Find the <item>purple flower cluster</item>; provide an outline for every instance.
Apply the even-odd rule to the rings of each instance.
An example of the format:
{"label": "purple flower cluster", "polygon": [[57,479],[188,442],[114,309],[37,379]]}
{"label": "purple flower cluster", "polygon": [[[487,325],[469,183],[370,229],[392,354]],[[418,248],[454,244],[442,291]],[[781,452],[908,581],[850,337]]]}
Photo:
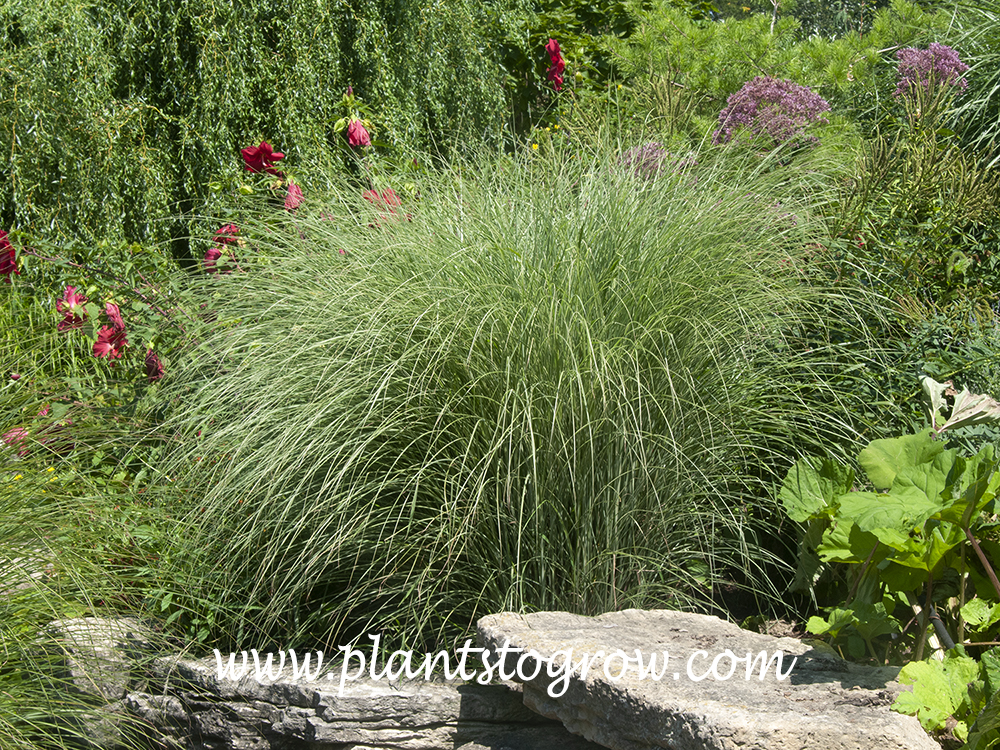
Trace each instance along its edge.
{"label": "purple flower cluster", "polygon": [[899,84],[893,95],[898,96],[920,86],[926,91],[930,90],[932,83],[944,82],[964,90],[968,85],[967,81],[960,76],[970,68],[961,61],[957,52],[948,46],[935,43],[931,43],[928,50],[905,48],[897,51]]}
{"label": "purple flower cluster", "polygon": [[674,157],[660,142],[649,142],[643,145],[631,148],[620,157],[619,164],[637,177],[648,180],[654,179],[667,165],[676,174],[698,164],[694,157],[680,158]]}
{"label": "purple flower cluster", "polygon": [[828,102],[807,87],[799,85],[787,80],[759,76],[744,84],[740,90],[728,98],[727,105],[719,115],[720,128],[713,133],[713,142],[717,144],[727,142],[732,138],[733,131],[742,128],[749,129],[755,139],[758,135],[768,135],[776,145],[800,139],[806,126],[812,123],[828,121],[820,115],[830,109]]}

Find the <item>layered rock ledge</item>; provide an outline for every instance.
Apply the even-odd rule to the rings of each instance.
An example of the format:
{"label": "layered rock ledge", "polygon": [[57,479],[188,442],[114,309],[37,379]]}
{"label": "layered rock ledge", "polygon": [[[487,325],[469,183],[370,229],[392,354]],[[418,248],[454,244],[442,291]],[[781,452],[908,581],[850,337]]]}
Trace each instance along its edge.
{"label": "layered rock ledge", "polygon": [[[889,710],[900,687],[894,681],[899,669],[856,666],[798,640],[755,634],[714,617],[670,611],[628,610],[592,617],[553,612],[522,615],[507,613],[485,617],[478,622],[479,643],[505,662],[507,674],[517,672],[524,680],[524,704],[541,715],[559,720],[572,732],[612,750],[804,750],[941,750],[915,719]],[[648,671],[650,655],[656,653],[658,678],[638,676],[636,650]],[[763,680],[759,679],[763,660],[752,661],[763,651],[769,659],[778,651],[782,652],[782,665],[771,659]],[[568,679],[562,669],[570,652],[574,667]],[[586,654],[588,669],[584,676],[580,665]],[[632,658],[624,672],[622,654]],[[501,654],[505,647],[523,650]],[[667,654],[667,668],[663,670],[663,653]],[[753,674],[747,678],[749,660]]]}
{"label": "layered rock ledge", "polygon": [[544,718],[524,707],[519,684],[482,684],[419,679],[398,681],[361,679],[346,684],[342,693],[328,672],[320,678],[293,677],[288,669],[277,679],[220,677],[216,660],[156,655],[150,632],[135,619],[84,618],[54,622],[48,627],[61,647],[66,686],[105,702],[105,708],[86,718],[92,749],[109,750],[119,745],[118,730],[140,737],[142,746],[162,750],[447,750],[603,750],[566,730],[559,722]]}

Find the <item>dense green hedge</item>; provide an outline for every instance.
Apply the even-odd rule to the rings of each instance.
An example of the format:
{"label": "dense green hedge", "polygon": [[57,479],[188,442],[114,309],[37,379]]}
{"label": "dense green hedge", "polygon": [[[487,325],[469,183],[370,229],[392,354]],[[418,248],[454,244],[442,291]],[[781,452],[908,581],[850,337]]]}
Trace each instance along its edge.
{"label": "dense green hedge", "polygon": [[273,0],[116,0],[68,4],[59,0],[3,0],[0,4],[0,122],[2,189],[0,197],[0,224],[60,238],[107,239],[146,242],[175,239],[175,256],[188,255],[184,238],[190,234],[189,216],[204,207],[211,179],[240,171],[240,148],[266,140],[288,155],[287,165],[336,160],[339,136],[331,127],[344,114],[338,105],[349,84],[375,113],[373,135],[385,153],[404,146],[445,151],[501,137],[506,112],[503,76],[492,40],[516,38],[523,0],[498,0],[486,6],[467,0],[433,3],[416,0],[292,0],[280,3]]}

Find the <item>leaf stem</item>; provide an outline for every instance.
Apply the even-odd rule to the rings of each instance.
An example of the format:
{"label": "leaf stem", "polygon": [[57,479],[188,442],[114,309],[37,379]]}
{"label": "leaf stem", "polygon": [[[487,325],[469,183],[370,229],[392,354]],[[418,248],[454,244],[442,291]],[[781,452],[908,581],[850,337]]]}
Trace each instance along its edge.
{"label": "leaf stem", "polygon": [[853,583],[846,599],[845,606],[849,606],[855,595],[860,582],[864,577],[874,555],[880,544],[880,540],[876,540],[876,542],[864,563],[860,573]]}
{"label": "leaf stem", "polygon": [[974,536],[971,532],[969,527],[966,525],[963,530],[978,556],[994,588],[997,592],[1000,597],[1000,581]]}

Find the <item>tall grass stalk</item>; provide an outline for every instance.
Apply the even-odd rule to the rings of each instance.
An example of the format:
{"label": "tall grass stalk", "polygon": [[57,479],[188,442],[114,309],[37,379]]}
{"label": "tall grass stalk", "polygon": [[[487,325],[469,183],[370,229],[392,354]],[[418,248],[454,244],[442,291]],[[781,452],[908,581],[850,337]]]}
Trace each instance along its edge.
{"label": "tall grass stalk", "polygon": [[633,179],[607,152],[500,159],[426,176],[395,212],[380,211],[347,185],[333,191],[325,206],[248,228],[257,258],[245,274],[208,278],[203,292],[216,300],[217,316],[172,382],[177,449],[165,469],[181,486],[191,507],[174,572],[177,600],[235,642],[321,643],[382,628],[413,645],[462,635],[486,611],[551,609],[591,613],[628,607],[706,608],[720,579],[736,570],[744,584],[777,598],[764,573],[775,557],[758,536],[775,522],[763,490],[773,465],[786,465],[797,446],[845,438],[851,430],[836,418],[839,393],[820,374],[830,364],[818,339],[808,362],[800,356],[802,330],[821,331],[838,301],[801,283],[795,255],[821,229],[802,184],[786,185],[792,171],[705,168],[648,182]]}
{"label": "tall grass stalk", "polygon": [[[109,676],[96,669],[86,672],[88,661],[77,662],[85,670],[73,676],[67,666],[67,645],[52,622],[83,617],[112,617],[138,605],[136,567],[125,560],[136,553],[136,544],[128,544],[120,533],[133,524],[124,521],[125,511],[96,496],[82,497],[67,489],[73,486],[56,472],[72,471],[64,463],[45,469],[8,451],[0,451],[0,747],[12,750],[39,750],[113,746],[125,749],[139,747],[146,728],[125,716],[116,696],[103,696],[96,687]],[[89,680],[95,687],[84,687]]]}

